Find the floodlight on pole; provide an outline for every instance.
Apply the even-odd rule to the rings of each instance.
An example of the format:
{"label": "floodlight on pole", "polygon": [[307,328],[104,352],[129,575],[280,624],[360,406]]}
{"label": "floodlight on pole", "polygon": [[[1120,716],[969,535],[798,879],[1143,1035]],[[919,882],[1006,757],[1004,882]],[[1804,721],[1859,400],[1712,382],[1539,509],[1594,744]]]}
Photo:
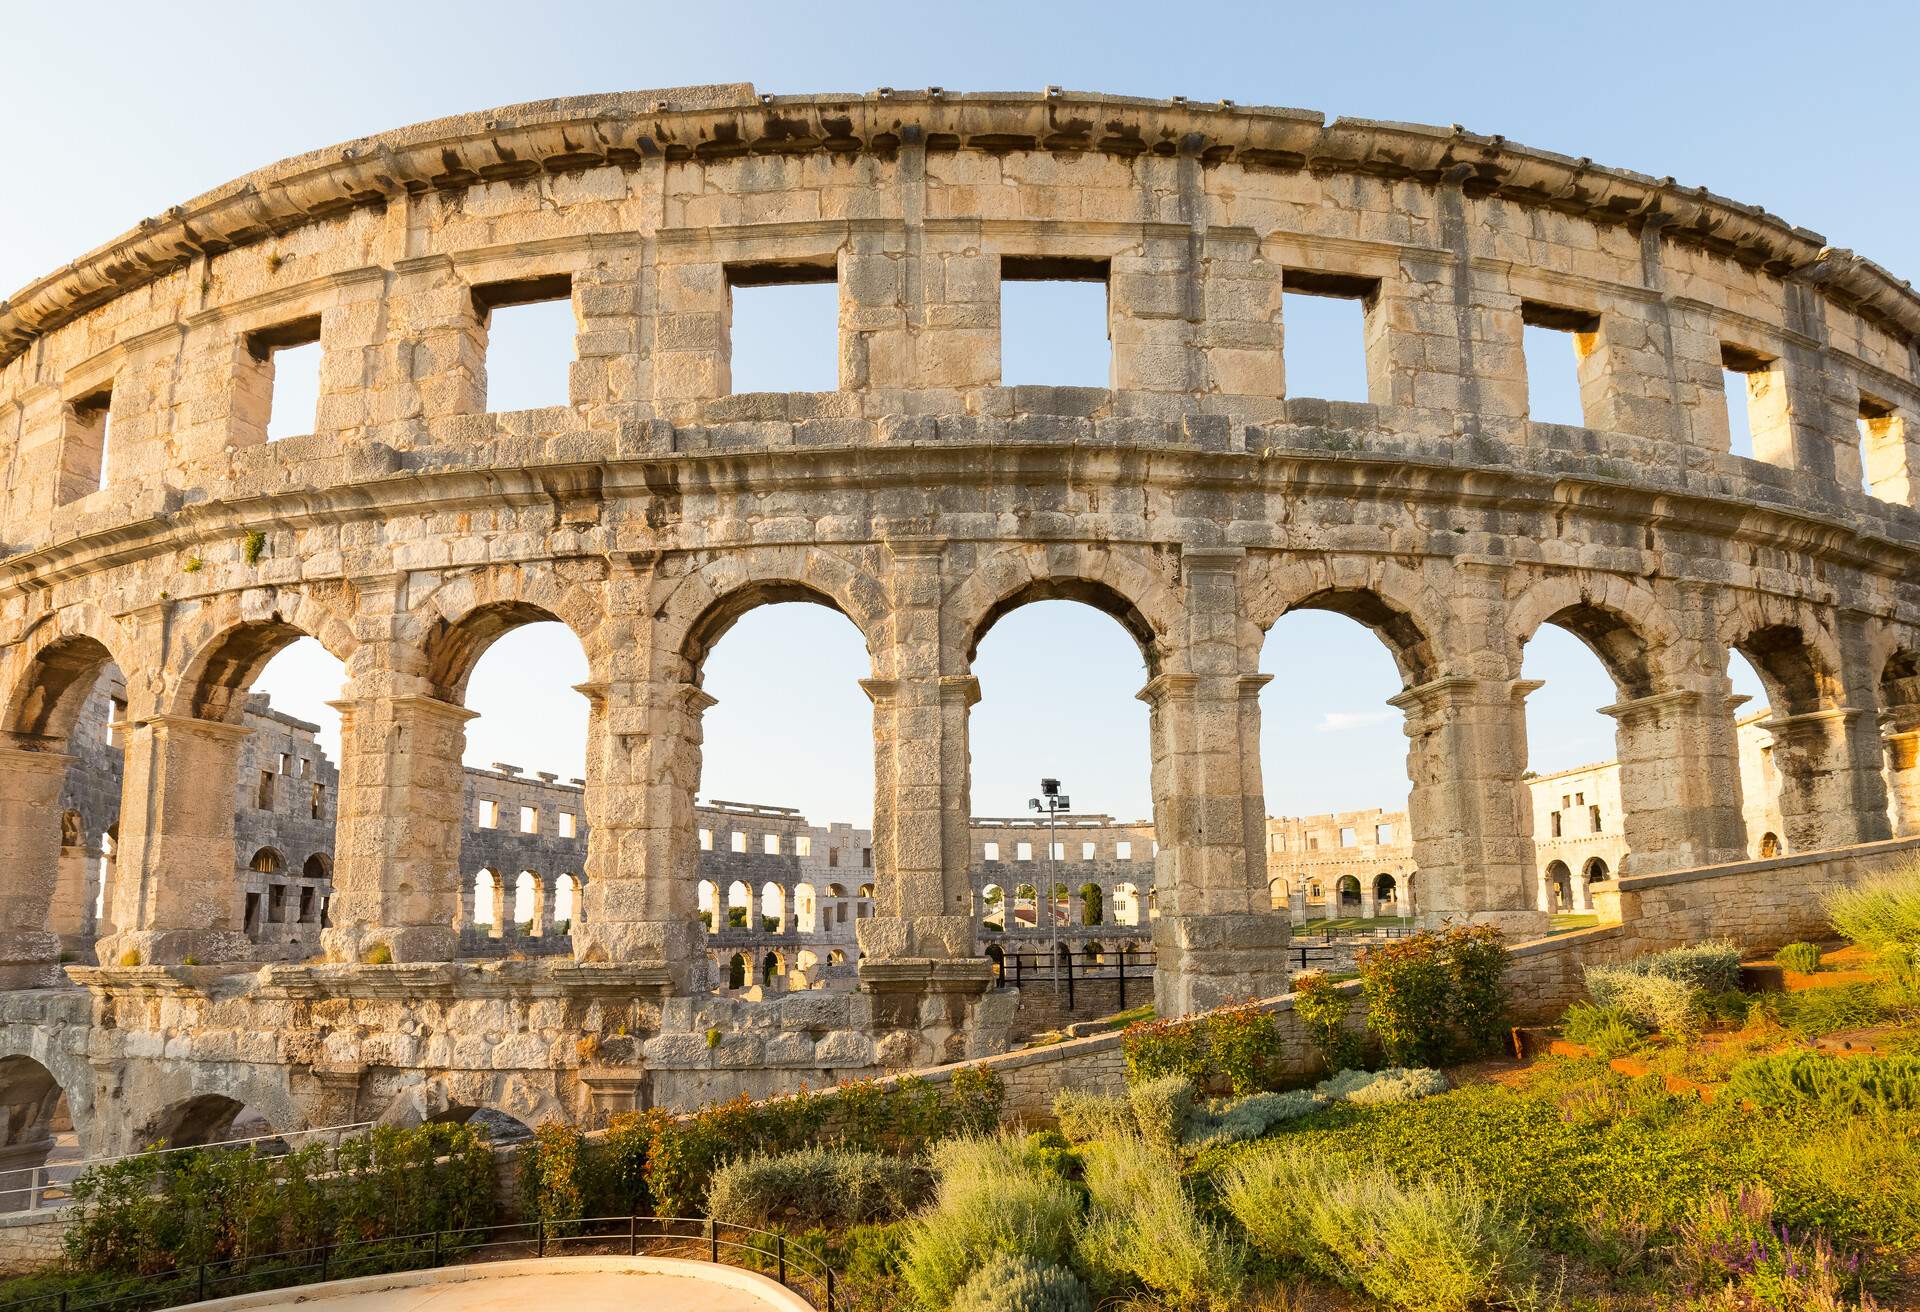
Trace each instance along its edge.
{"label": "floodlight on pole", "polygon": [[1041,797],[1029,799],[1030,809],[1045,814],[1048,820],[1048,868],[1047,887],[1043,903],[1046,908],[1050,932],[1051,971],[1056,1000],[1060,990],[1059,965],[1059,929],[1054,898],[1058,889],[1056,858],[1056,824],[1058,815],[1071,809],[1070,797],[1060,792],[1060,781],[1056,778],[1042,778],[1041,783]]}

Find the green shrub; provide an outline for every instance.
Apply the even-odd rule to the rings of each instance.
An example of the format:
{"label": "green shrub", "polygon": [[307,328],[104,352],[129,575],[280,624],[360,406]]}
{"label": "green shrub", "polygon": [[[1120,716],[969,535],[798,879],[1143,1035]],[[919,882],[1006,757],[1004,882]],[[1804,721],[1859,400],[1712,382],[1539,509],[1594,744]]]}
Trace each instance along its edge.
{"label": "green shrub", "polygon": [[1705,1017],[1703,990],[1687,980],[1635,970],[1631,965],[1588,966],[1585,971],[1586,987],[1596,1007],[1623,1014],[1642,1029],[1674,1036],[1685,1036],[1697,1032]]}
{"label": "green shrub", "polygon": [[984,1263],[1001,1254],[1026,1256],[1047,1264],[1064,1264],[1072,1250],[1074,1230],[1080,1209],[1079,1195],[1062,1178],[1027,1161],[1024,1142],[1003,1133],[993,1137],[952,1139],[935,1145],[931,1157],[937,1181],[933,1207],[909,1225],[900,1262],[901,1275],[916,1298],[927,1308],[947,1308],[956,1293]]}
{"label": "green shrub", "polygon": [[1749,1103],[1761,1109],[1781,1109],[1809,1101],[1838,1114],[1877,1113],[1920,1110],[1920,1058],[1908,1055],[1828,1057],[1802,1048],[1754,1058],[1733,1069],[1724,1095],[1736,1104]]}
{"label": "green shrub", "polygon": [[1178,1163],[1140,1138],[1122,1137],[1090,1146],[1086,1155],[1086,1180],[1091,1207],[1079,1237],[1079,1252],[1099,1292],[1117,1291],[1132,1279],[1156,1295],[1156,1306],[1175,1309],[1234,1308],[1241,1285],[1244,1259],[1238,1243],[1203,1219],[1184,1188]]}
{"label": "green shrub", "polygon": [[955,1070],[950,1077],[945,1100],[945,1122],[941,1132],[948,1134],[979,1135],[992,1132],[999,1125],[1004,1105],[1005,1087],[1002,1077],[995,1070],[979,1066],[966,1066]]}
{"label": "green shrub", "polygon": [[1063,1135],[1073,1143],[1083,1143],[1119,1134],[1136,1132],[1137,1126],[1129,1098],[1063,1088],[1055,1094],[1053,1109]]}
{"label": "green shrub", "polygon": [[1803,974],[1811,974],[1819,968],[1822,958],[1822,950],[1817,944],[1802,941],[1787,944],[1775,953],[1774,961],[1787,970]]}
{"label": "green shrub", "polygon": [[915,1163],[901,1158],[856,1149],[816,1146],[780,1154],[758,1154],[731,1161],[714,1173],[708,1197],[708,1215],[719,1221],[765,1228],[771,1224],[845,1226],[897,1219],[915,1206],[929,1193],[926,1171]]}
{"label": "green shrub", "polygon": [[1157,1019],[1133,1023],[1123,1031],[1122,1043],[1128,1084],[1150,1081],[1166,1075],[1181,1075],[1198,1083],[1206,1074],[1206,1041],[1201,1018],[1179,1020]]}
{"label": "green shrub", "polygon": [[1311,1041],[1328,1071],[1337,1071],[1355,1065],[1360,1058],[1361,1036],[1348,1028],[1347,1021],[1352,1009],[1352,999],[1326,972],[1315,970],[1296,975],[1291,983],[1295,996],[1294,1013],[1306,1028]]}
{"label": "green shrub", "polygon": [[1609,1059],[1631,1053],[1643,1045],[1645,1034],[1633,1015],[1620,1007],[1602,1007],[1586,1001],[1572,1003],[1563,1016],[1561,1022],[1561,1032],[1566,1041],[1590,1047],[1597,1056]]}
{"label": "green shrub", "polygon": [[1443,937],[1441,946],[1451,982],[1447,1016],[1457,1042],[1456,1055],[1483,1056],[1501,1049],[1506,1038],[1508,998],[1504,977],[1509,958],[1501,932],[1495,927],[1483,924],[1451,927]]}
{"label": "green shrub", "polygon": [[1129,1090],[1130,1103],[1139,1134],[1156,1147],[1167,1150],[1177,1147],[1183,1140],[1195,1097],[1193,1082],[1183,1075],[1169,1075],[1134,1085]]}
{"label": "green shrub", "polygon": [[1809,1038],[1841,1031],[1868,1027],[1888,1018],[1889,1009],[1879,987],[1867,982],[1833,988],[1818,988],[1766,995],[1766,1012],[1798,1035]]}
{"label": "green shrub", "polygon": [[1273,1126],[1299,1118],[1326,1105],[1326,1100],[1309,1091],[1296,1090],[1285,1092],[1264,1092],[1197,1108],[1190,1114],[1184,1143],[1191,1148],[1202,1148],[1255,1139],[1265,1135]]}
{"label": "green shrub", "polygon": [[1371,1081],[1347,1094],[1347,1101],[1361,1106],[1382,1106],[1411,1101],[1446,1092],[1449,1086],[1446,1078],[1441,1072],[1431,1069],[1391,1069],[1376,1073]]}
{"label": "green shrub", "polygon": [[1070,1271],[1057,1265],[1042,1263],[1028,1257],[1004,1254],[992,1259],[977,1271],[955,1295],[949,1312],[1092,1312],[1092,1304],[1084,1284]]}
{"label": "green shrub", "polygon": [[1823,900],[1824,913],[1837,930],[1850,941],[1876,950],[1891,945],[1920,946],[1920,862],[1899,871],[1830,892]]}
{"label": "green shrub", "polygon": [[1379,1039],[1387,1059],[1394,1064],[1433,1064],[1444,1060],[1451,1046],[1447,1028],[1451,979],[1448,964],[1441,952],[1439,935],[1423,932],[1364,951],[1360,963],[1369,1026]]}
{"label": "green shrub", "polygon": [[687,1116],[677,1116],[657,1108],[641,1114],[648,1134],[644,1174],[647,1191],[660,1216],[695,1216],[706,1201],[713,1173],[729,1160],[755,1152],[774,1153],[797,1149],[814,1141],[828,1116],[827,1099],[804,1095],[759,1105],[744,1094],[730,1101],[711,1105]]}
{"label": "green shrub", "polygon": [[1261,1252],[1284,1264],[1303,1267],[1396,1308],[1452,1312],[1521,1295],[1529,1290],[1539,1263],[1519,1214],[1463,1175],[1442,1174],[1403,1185],[1380,1163],[1349,1168],[1315,1155],[1269,1149],[1236,1162],[1220,1179],[1222,1200]]}
{"label": "green shrub", "polygon": [[583,1175],[581,1168],[582,1137],[573,1127],[551,1122],[539,1126],[518,1153],[523,1216],[548,1222],[569,1222],[584,1216]]}
{"label": "green shrub", "polygon": [[1236,1095],[1246,1095],[1270,1086],[1275,1065],[1281,1056],[1282,1044],[1279,1032],[1270,1013],[1251,1003],[1220,1008],[1206,1015],[1204,1023],[1209,1072],[1224,1078],[1231,1092]]}

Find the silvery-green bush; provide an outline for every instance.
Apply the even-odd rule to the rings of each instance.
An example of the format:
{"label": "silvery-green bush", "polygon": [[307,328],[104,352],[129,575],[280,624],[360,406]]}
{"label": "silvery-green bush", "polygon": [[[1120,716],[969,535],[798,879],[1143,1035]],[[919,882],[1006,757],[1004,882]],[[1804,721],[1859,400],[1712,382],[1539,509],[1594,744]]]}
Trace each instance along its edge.
{"label": "silvery-green bush", "polygon": [[715,1172],[709,1190],[708,1211],[716,1220],[759,1227],[775,1221],[796,1221],[825,1225],[848,1225],[896,1219],[918,1204],[929,1190],[926,1170],[914,1162],[889,1155],[835,1147],[813,1147],[782,1154],[756,1154],[730,1162]]}
{"label": "silvery-green bush", "polygon": [[1064,1267],[1020,1255],[1000,1254],[981,1267],[956,1293],[949,1312],[1091,1312],[1092,1305],[1087,1289],[1077,1276]]}

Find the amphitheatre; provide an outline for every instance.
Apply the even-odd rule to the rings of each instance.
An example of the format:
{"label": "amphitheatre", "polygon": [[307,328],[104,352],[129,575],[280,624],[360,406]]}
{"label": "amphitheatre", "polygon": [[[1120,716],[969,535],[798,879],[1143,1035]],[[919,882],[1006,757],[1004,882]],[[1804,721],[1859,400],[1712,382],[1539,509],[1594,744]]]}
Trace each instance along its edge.
{"label": "amphitheatre", "polygon": [[[252,1107],[278,1132],[479,1110],[593,1127],[610,1115],[982,1058],[1001,1061],[1017,1098],[1112,1067],[1110,1046],[1008,1052],[1017,1001],[983,948],[982,824],[971,813],[968,739],[975,649],[998,620],[1029,602],[1069,598],[1113,615],[1140,646],[1151,722],[1153,814],[1138,836],[1131,923],[1161,1016],[1287,993],[1303,890],[1276,890],[1259,751],[1262,635],[1291,611],[1332,610],[1370,628],[1396,662],[1407,740],[1404,907],[1422,924],[1493,923],[1513,941],[1521,1011],[1565,1004],[1585,963],[1718,934],[1761,949],[1810,933],[1820,892],[1907,859],[1920,841],[1920,295],[1886,270],[1760,209],[1682,185],[1465,131],[1235,105],[1066,93],[776,95],[724,84],[538,102],[407,127],[280,162],[155,216],[0,302],[0,1098],[10,1110],[2,1168],[45,1160],[56,1103],[89,1156],[204,1135]],[[834,608],[859,628],[871,659],[875,818],[839,884],[822,989],[728,987],[723,857],[801,854],[714,846],[710,830],[828,834],[780,808],[699,805],[705,656],[754,607],[799,599]],[[557,619],[579,638],[590,666],[588,764],[572,795],[583,859],[571,869],[565,941],[503,951],[504,893],[476,914],[463,697],[480,656],[516,626]],[[1523,649],[1548,624],[1582,639],[1616,686],[1618,850],[1575,900],[1598,924],[1549,937],[1525,749]],[[312,735],[248,698],[267,660],[307,636],[346,664],[331,846],[276,852],[319,898],[285,905],[244,861],[259,734]],[[728,366],[734,289],[810,281],[838,286],[838,389],[736,395]],[[1026,279],[1104,283],[1112,367],[1106,388],[1000,385],[1001,285]],[[566,406],[488,411],[488,328],[495,309],[569,301],[576,327]],[[1365,403],[1290,393],[1285,292],[1353,301],[1364,325]],[[1727,661],[1741,652],[1767,685],[1778,832],[1750,833]],[[1532,326],[1572,337],[1585,427],[1531,421],[1522,333]],[[323,365],[313,433],[266,440],[277,352],[317,341]],[[81,826],[70,782],[102,733],[122,762]],[[1730,451],[1729,371],[1752,432],[1752,457]],[[529,777],[485,771],[510,811]],[[111,876],[86,882],[111,823]],[[294,926],[269,952],[258,926]]]}

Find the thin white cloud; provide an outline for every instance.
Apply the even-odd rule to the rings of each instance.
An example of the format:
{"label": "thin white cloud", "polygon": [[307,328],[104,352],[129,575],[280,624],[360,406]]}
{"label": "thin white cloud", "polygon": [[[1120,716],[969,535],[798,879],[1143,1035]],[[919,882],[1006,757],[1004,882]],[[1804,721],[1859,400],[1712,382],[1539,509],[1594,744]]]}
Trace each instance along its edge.
{"label": "thin white cloud", "polygon": [[1399,717],[1401,713],[1388,707],[1380,710],[1359,712],[1343,711],[1329,711],[1324,713],[1321,720],[1315,727],[1317,732],[1343,732],[1386,722]]}

